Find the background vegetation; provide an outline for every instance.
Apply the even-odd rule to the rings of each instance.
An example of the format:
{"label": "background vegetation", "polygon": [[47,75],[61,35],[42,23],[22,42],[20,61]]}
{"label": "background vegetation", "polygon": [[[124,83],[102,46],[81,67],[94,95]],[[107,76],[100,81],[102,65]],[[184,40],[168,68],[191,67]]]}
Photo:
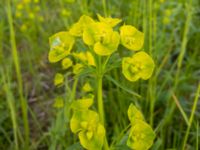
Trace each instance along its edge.
{"label": "background vegetation", "polygon": [[[151,79],[147,81],[140,81],[131,83],[124,78],[121,72],[121,68],[111,72],[104,80],[104,102],[106,114],[107,126],[107,136],[114,141],[115,149],[125,150],[123,138],[126,135],[122,132],[128,125],[127,109],[131,102],[140,107],[146,119],[154,129],[156,133],[156,139],[152,149],[155,150],[175,149],[199,150],[200,144],[200,123],[200,102],[198,102],[200,90],[199,82],[200,76],[200,2],[196,0],[97,0],[6,0],[0,2],[0,150],[17,149],[54,149],[81,150],[80,146],[75,136],[70,132],[69,125],[69,118],[64,118],[64,108],[53,108],[55,98],[59,95],[68,94],[66,88],[55,88],[53,84],[53,79],[58,67],[49,63],[47,59],[47,55],[49,50],[48,42],[48,38],[56,32],[68,29],[82,14],[86,14],[96,18],[97,13],[103,15],[107,14],[113,17],[122,18],[124,23],[133,25],[145,33],[145,41],[144,50],[154,58],[156,64],[156,68]],[[85,79],[83,76],[78,83],[76,94],[81,95],[81,87]],[[73,84],[73,79],[70,79],[69,85]],[[134,92],[139,93],[140,97],[135,96]],[[94,80],[91,80],[92,85],[95,86]],[[124,50],[121,46],[119,50]]]}

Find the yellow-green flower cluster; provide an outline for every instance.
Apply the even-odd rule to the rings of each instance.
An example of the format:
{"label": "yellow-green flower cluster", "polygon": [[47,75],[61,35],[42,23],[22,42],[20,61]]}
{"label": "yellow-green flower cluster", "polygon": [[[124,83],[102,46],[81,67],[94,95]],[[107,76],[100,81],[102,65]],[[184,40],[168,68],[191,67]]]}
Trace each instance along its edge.
{"label": "yellow-green flower cluster", "polygon": [[[72,65],[73,71],[71,71],[75,74],[79,74],[86,66],[95,67],[96,67],[95,54],[103,56],[105,55],[109,55],[115,51],[116,51],[120,40],[119,33],[113,30],[113,27],[117,25],[122,20],[118,19],[108,18],[104,18],[99,15],[98,16],[100,21],[96,21],[91,18],[91,17],[84,15],[83,16],[82,15],[78,21],[79,22],[74,23],[69,30],[70,31],[62,31],[55,34],[49,38],[50,48],[49,55],[48,53],[48,58],[51,63],[55,63],[61,61],[62,67],[63,69],[67,69],[71,67]],[[82,38],[82,41],[88,46],[88,50],[85,50],[79,51],[74,48],[76,43],[75,44],[76,38],[78,41],[78,38]],[[75,60],[75,64],[73,63],[74,61],[72,60]]]}
{"label": "yellow-green flower cluster", "polygon": [[63,17],[67,17],[71,16],[71,11],[68,9],[62,9],[61,12],[60,12]]}
{"label": "yellow-green flower cluster", "polygon": [[[145,80],[150,78],[153,72],[154,68],[154,62],[152,58],[146,53],[144,51],[140,51],[130,57],[124,57],[122,60],[122,71],[125,77],[130,81],[136,81],[141,78]],[[144,34],[136,29],[135,27],[129,25],[125,25],[120,28],[120,32],[121,42],[123,46],[130,50],[137,51],[141,49],[143,45],[144,41]]]}
{"label": "yellow-green flower cluster", "polygon": [[[108,56],[117,51],[119,44],[123,46],[134,53],[131,57],[126,57],[122,58],[122,72],[125,77],[126,78],[131,81],[136,81],[141,78],[145,80],[151,77],[154,69],[154,61],[148,54],[143,51],[138,51],[142,49],[144,41],[144,34],[131,25],[123,25],[120,27],[116,26],[121,22],[121,19],[108,17],[107,18],[97,15],[98,21],[93,19],[83,14],[77,22],[72,25],[68,31],[62,31],[55,34],[49,38],[50,48],[48,58],[51,63],[55,63],[60,62],[62,66],[62,69],[68,69],[72,67],[72,73],[79,76],[83,69],[87,67],[94,70],[99,70],[95,72],[101,74],[104,70],[107,62],[106,60],[103,66],[100,57]],[[74,101],[71,106],[73,110],[73,115],[70,122],[70,126],[73,133],[78,134],[81,145],[86,149],[91,150],[101,150],[105,139],[105,130],[99,119],[99,115],[94,111],[90,110],[89,108],[93,103],[93,97],[91,98],[84,98]],[[129,119],[131,122],[131,128],[128,140],[127,145],[133,149],[140,150],[147,150],[152,144],[155,136],[153,131],[149,125],[145,122],[143,117],[139,110],[134,105],[130,105],[128,112]],[[64,81],[64,75],[57,73],[54,80],[54,85],[61,85]],[[93,91],[93,89],[87,81],[81,89],[87,94]]]}
{"label": "yellow-green flower cluster", "polygon": [[144,121],[144,118],[141,112],[132,104],[129,106],[128,113],[128,117],[131,123],[131,127],[129,135],[127,142],[127,144],[131,149],[136,150],[147,150],[152,146],[155,136],[155,134],[151,127]]}
{"label": "yellow-green flower cluster", "polygon": [[115,51],[116,51],[120,41],[120,37],[118,32],[116,31],[112,28],[122,21],[120,19],[112,18],[104,18],[99,15],[98,14],[99,21],[96,21],[89,17],[90,16],[83,15],[79,20],[78,22],[73,25],[69,32],[73,35],[78,37],[82,37],[84,43],[90,47],[92,47],[92,50],[98,55],[103,56],[110,55]]}
{"label": "yellow-green flower cluster", "polygon": [[166,25],[170,24],[171,20],[172,13],[172,9],[170,8],[169,8],[164,11],[164,15],[163,20],[162,20],[164,25]]}
{"label": "yellow-green flower cluster", "polygon": [[[119,32],[113,28],[121,22],[121,20],[117,18],[105,18],[97,14],[99,21],[94,20],[90,17],[85,15],[81,16],[78,22],[74,23],[69,30],[70,31],[65,31],[57,33],[50,38],[50,44],[49,61],[53,63],[61,60],[71,55],[76,59],[80,61],[78,64],[74,65],[73,69],[75,74],[80,73],[86,64],[87,65],[96,67],[94,55],[106,56],[110,55],[115,52],[118,48],[119,44],[121,44],[128,49],[132,51],[137,51],[141,49],[143,45],[144,41],[144,34],[138,30],[134,26],[128,25],[123,25],[119,28]],[[127,79],[131,81],[135,81],[141,78],[146,80],[152,75],[154,67],[154,63],[152,59],[149,55],[144,52],[139,52],[131,57],[127,57],[123,58],[122,63],[122,71],[124,75]],[[77,38],[81,38],[84,44],[89,47],[85,52],[85,50],[77,52],[74,50],[72,51],[74,45]],[[72,62],[68,59],[62,63],[66,66],[62,68],[67,68],[72,66]]]}
{"label": "yellow-green flower cluster", "polygon": [[135,54],[130,57],[124,57],[122,61],[122,71],[125,77],[130,81],[135,81],[141,78],[142,79],[146,80],[150,78],[153,72],[154,68],[154,62],[152,58],[146,53],[142,51]]}
{"label": "yellow-green flower cluster", "polygon": [[71,106],[73,110],[73,115],[70,121],[70,127],[73,133],[78,134],[79,139],[81,144],[85,149],[92,150],[102,150],[102,147],[104,142],[105,134],[105,130],[102,124],[100,123],[99,116],[95,111],[89,109],[89,108],[93,103],[93,99],[91,98],[82,98],[84,99],[80,99],[73,102]]}

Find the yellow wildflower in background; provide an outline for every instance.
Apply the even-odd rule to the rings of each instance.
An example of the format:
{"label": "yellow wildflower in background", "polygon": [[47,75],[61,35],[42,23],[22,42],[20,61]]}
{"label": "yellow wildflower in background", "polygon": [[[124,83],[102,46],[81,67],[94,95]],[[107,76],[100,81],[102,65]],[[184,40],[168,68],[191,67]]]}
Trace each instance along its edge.
{"label": "yellow wildflower in background", "polygon": [[22,17],[22,13],[18,11],[17,11],[15,15],[16,15],[17,19],[18,18]]}
{"label": "yellow wildflower in background", "polygon": [[85,92],[89,92],[93,91],[93,89],[90,84],[91,83],[87,82],[83,85],[82,90]]}
{"label": "yellow wildflower in background", "polygon": [[17,10],[22,10],[24,7],[25,6],[21,3],[20,3],[18,4],[17,5]]}
{"label": "yellow wildflower in background", "polygon": [[29,12],[28,16],[29,16],[30,19],[34,19],[35,17],[34,13],[33,12]]}
{"label": "yellow wildflower in background", "polygon": [[32,1],[30,0],[23,0],[22,2],[26,4],[30,3]]}
{"label": "yellow wildflower in background", "polygon": [[67,17],[71,15],[71,11],[66,9],[62,9],[61,14],[62,16]]}
{"label": "yellow wildflower in background", "polygon": [[54,102],[53,107],[58,108],[62,108],[64,105],[64,99],[62,97],[58,97],[56,98],[55,98]]}
{"label": "yellow wildflower in background", "polygon": [[39,0],[34,0],[34,3],[39,3]]}
{"label": "yellow wildflower in background", "polygon": [[164,3],[166,1],[164,0],[160,0],[160,3]]}
{"label": "yellow wildflower in background", "polygon": [[27,25],[26,24],[22,24],[20,28],[21,31],[23,32],[27,31]]}

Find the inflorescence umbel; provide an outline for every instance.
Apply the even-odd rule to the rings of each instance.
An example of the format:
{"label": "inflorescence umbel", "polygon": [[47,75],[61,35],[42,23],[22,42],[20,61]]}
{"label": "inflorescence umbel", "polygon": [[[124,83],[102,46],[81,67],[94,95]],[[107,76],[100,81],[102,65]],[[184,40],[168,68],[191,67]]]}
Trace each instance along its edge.
{"label": "inflorescence umbel", "polygon": [[[96,93],[89,82],[85,83],[82,89],[87,95],[78,99],[74,97],[70,102],[70,107],[73,111],[70,122],[70,128],[73,133],[78,135],[81,144],[85,149],[92,150],[99,150],[104,149],[108,150],[109,148],[106,137],[106,131],[105,127],[102,91],[102,80],[105,73],[106,67],[111,55],[117,52],[120,44],[131,52],[131,56],[121,58],[122,73],[126,79],[133,82],[141,79],[146,80],[150,78],[155,67],[153,59],[146,52],[141,51],[144,41],[144,34],[133,26],[129,25],[119,25],[122,21],[121,19],[108,17],[107,19],[97,14],[98,21],[93,19],[90,17],[85,15],[81,16],[79,20],[71,26],[69,30],[57,33],[50,37],[49,41],[50,43],[50,49],[48,57],[51,63],[55,63],[59,62],[61,65],[63,70],[70,72],[77,78],[83,74],[84,70],[90,69],[89,73],[95,74],[98,85]],[[131,149],[140,150],[146,150],[150,148],[153,143],[155,136],[154,132],[150,126],[146,122],[141,112],[132,103],[128,110],[128,117],[131,123],[130,131],[128,131],[129,135],[127,140],[127,144]],[[55,75],[54,84],[57,86],[61,85],[64,81],[65,78],[63,74],[58,73]],[[96,98],[98,102],[98,113],[90,108],[94,103],[94,98]],[[98,96],[93,96],[95,92]]]}

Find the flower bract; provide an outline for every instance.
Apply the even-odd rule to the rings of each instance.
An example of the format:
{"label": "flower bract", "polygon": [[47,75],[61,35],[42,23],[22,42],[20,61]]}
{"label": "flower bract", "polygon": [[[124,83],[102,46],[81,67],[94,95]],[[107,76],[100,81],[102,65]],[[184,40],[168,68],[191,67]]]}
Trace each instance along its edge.
{"label": "flower bract", "polygon": [[56,73],[55,77],[54,78],[54,85],[57,85],[55,86],[62,84],[64,81],[64,76],[60,73]]}
{"label": "flower bract", "polygon": [[63,69],[67,69],[73,65],[73,64],[72,60],[68,58],[64,58],[62,61],[62,67]]}
{"label": "flower bract", "polygon": [[101,126],[99,119],[99,115],[94,111],[87,109],[92,105],[93,101],[94,100],[88,99],[83,99],[75,101],[74,102],[72,105],[73,110],[73,115],[70,121],[70,127],[73,133],[78,134],[81,145],[85,148],[89,150],[101,150],[104,142],[105,134],[105,130],[103,126],[102,124]]}
{"label": "flower bract", "polygon": [[58,33],[57,33],[49,38],[50,46],[50,51],[48,57],[50,62],[54,63],[59,61],[64,58],[71,53],[69,52],[71,51],[75,41],[74,37],[69,34],[69,32],[60,32]]}
{"label": "flower bract", "polygon": [[143,45],[144,41],[144,34],[138,30],[133,26],[129,25],[123,25],[120,29],[120,33],[121,43],[123,46],[130,50],[134,50],[136,51],[141,49]]}
{"label": "flower bract", "polygon": [[151,127],[152,126],[150,126],[146,123],[144,121],[138,120],[137,121],[134,125],[132,125],[128,139],[127,144],[128,146],[134,150],[147,150],[152,146],[154,138],[155,138],[155,134]]}
{"label": "flower bract", "polygon": [[120,41],[120,37],[118,33],[119,32],[113,31],[112,27],[105,23],[101,22],[95,22],[95,23],[88,25],[85,29],[83,33],[83,39],[84,43],[90,46],[93,46],[93,48],[96,54],[103,56],[109,55],[113,53],[113,52],[117,50]]}
{"label": "flower bract", "polygon": [[85,52],[73,53],[73,56],[82,62],[83,64],[91,66],[96,66],[94,58],[92,54],[90,53],[92,52],[87,51]]}
{"label": "flower bract", "polygon": [[155,134],[151,127],[151,126],[146,123],[142,114],[133,104],[131,104],[128,109],[128,116],[131,123],[131,127],[127,142],[127,144],[131,149],[136,150],[147,150],[152,146],[155,136]]}
{"label": "flower bract", "polygon": [[150,78],[153,72],[155,65],[153,59],[146,53],[142,51],[135,54],[131,57],[124,57],[122,60],[122,71],[125,77],[130,81],[135,81],[141,78],[142,79],[146,80]]}
{"label": "flower bract", "polygon": [[83,33],[84,28],[89,24],[94,23],[94,20],[90,17],[86,15],[82,15],[84,16],[81,16],[78,22],[72,25],[72,26],[69,31],[71,35],[79,37],[81,37]]}

